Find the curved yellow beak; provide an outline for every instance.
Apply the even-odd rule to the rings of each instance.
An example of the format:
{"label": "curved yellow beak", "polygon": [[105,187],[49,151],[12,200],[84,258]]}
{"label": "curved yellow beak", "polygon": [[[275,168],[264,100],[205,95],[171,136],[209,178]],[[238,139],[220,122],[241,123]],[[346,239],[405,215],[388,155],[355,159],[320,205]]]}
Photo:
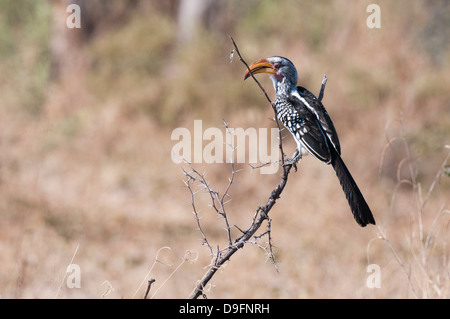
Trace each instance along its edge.
{"label": "curved yellow beak", "polygon": [[252,75],[251,74],[263,73],[276,74],[276,72],[273,68],[273,65],[270,63],[265,59],[261,59],[252,63],[246,71],[244,75],[244,80],[245,80]]}

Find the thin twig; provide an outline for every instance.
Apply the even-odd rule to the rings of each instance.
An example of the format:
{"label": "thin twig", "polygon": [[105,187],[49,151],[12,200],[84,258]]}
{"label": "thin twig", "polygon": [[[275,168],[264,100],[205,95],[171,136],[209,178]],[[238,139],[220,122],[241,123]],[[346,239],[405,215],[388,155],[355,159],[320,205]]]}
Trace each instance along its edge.
{"label": "thin twig", "polygon": [[324,94],[324,90],[326,85],[327,79],[328,79],[326,75],[324,75],[322,82],[321,89],[318,97],[318,101],[322,101]]}
{"label": "thin twig", "polygon": [[[62,280],[61,281],[60,285],[55,296],[55,298],[58,298],[64,282],[66,278],[68,272],[66,267],[66,271]],[[70,262],[69,265],[69,266],[72,265],[72,264],[77,253],[80,245],[78,244],[74,252]]]}
{"label": "thin twig", "polygon": [[[200,218],[197,211],[195,203],[195,193],[192,189],[190,185],[190,184],[194,179],[190,174],[183,169],[182,169],[184,174],[187,178],[186,182],[185,180],[184,182],[189,191],[191,195],[191,205],[193,209],[193,213],[198,227],[197,230],[201,233],[203,241],[202,240],[202,245],[206,244],[210,251],[212,257],[213,256],[214,256],[213,248],[212,247],[207,239],[207,238],[201,226],[200,222]],[[194,170],[195,173],[198,174],[198,172]]]}
{"label": "thin twig", "polygon": [[198,255],[197,252],[194,258],[191,257],[192,251],[187,250],[185,253],[183,260],[178,265],[169,275],[166,279],[156,291],[155,291],[151,297],[152,300],[154,297],[158,292],[166,283],[186,262],[194,262],[198,259]]}
{"label": "thin twig", "polygon": [[[225,204],[229,201],[225,202],[224,201],[225,197],[229,197],[229,193],[228,193],[232,184],[234,183],[235,177],[236,172],[235,167],[234,157],[237,146],[233,148],[232,144],[227,145],[232,148],[232,155],[231,153],[232,158],[230,162],[231,162],[231,177],[229,178],[229,182],[219,202],[220,202],[223,215],[225,221],[229,245],[232,245],[231,230],[231,229],[225,210]],[[228,134],[232,137],[232,134],[228,126],[228,123],[224,120],[223,120],[227,133]],[[232,141],[231,137],[230,141]]]}
{"label": "thin twig", "polygon": [[153,269],[158,262],[161,263],[162,263],[159,259],[159,255],[161,251],[166,250],[171,250],[171,248],[166,246],[162,247],[157,251],[157,252],[154,260],[149,270],[145,276],[141,283],[136,290],[132,297],[133,300],[135,297],[147,278],[148,278],[151,273],[152,273]]}
{"label": "thin twig", "polygon": [[[227,185],[222,195],[219,194],[219,192],[212,189],[206,179],[204,174],[201,174],[193,168],[191,164],[186,162],[191,167],[191,172],[188,172],[182,169],[187,179],[185,183],[191,194],[191,204],[193,208],[193,212],[197,223],[198,229],[202,235],[203,239],[203,243],[209,247],[212,257],[215,257],[212,247],[209,243],[204,232],[200,224],[200,219],[195,204],[195,193],[190,184],[193,181],[197,182],[202,186],[202,190],[206,190],[210,197],[210,207],[214,209],[217,214],[223,218],[225,225],[225,229],[227,233],[228,242],[228,246],[234,245],[231,234],[231,228],[226,211],[225,205],[231,200],[225,200],[230,197],[229,192],[231,185],[235,183],[235,175],[240,170],[236,170],[233,158],[235,153],[236,149],[232,144],[226,144],[232,149],[231,170],[231,176]],[[224,125],[228,134],[232,134],[228,126],[228,124],[224,119]]]}
{"label": "thin twig", "polygon": [[240,61],[244,64],[249,72],[249,73],[253,79],[257,84],[264,94],[267,100],[271,105],[275,115],[274,118],[275,121],[278,129],[279,135],[279,150],[280,148],[282,166],[284,170],[284,174],[282,175],[288,175],[286,174],[285,163],[285,155],[283,150],[282,141],[282,129],[280,125],[278,120],[276,108],[274,103],[272,102],[263,86],[259,82],[251,71],[249,66],[245,60],[243,59],[235,42],[232,36],[230,36],[230,38],[233,44]]}
{"label": "thin twig", "polygon": [[147,299],[147,297],[151,288],[152,284],[157,280],[153,278],[151,278],[148,282],[147,290],[146,291],[144,297],[144,299]]}
{"label": "thin twig", "polygon": [[236,52],[238,56],[240,61],[244,64],[249,72],[249,73],[253,79],[258,85],[264,94],[266,98],[271,105],[273,104],[267,93],[264,88],[256,78],[252,72],[251,71],[249,66],[245,60],[243,59],[235,42],[232,36],[229,36],[235,48],[235,52]]}
{"label": "thin twig", "polygon": [[380,238],[385,241],[385,242],[388,246],[393,254],[393,255],[397,262],[399,264],[406,276],[411,289],[416,299],[417,297],[418,299],[418,295],[413,284],[411,279],[411,275],[400,257],[397,253],[397,252],[394,248],[391,243],[387,238],[380,226],[378,226],[379,234],[380,234]]}

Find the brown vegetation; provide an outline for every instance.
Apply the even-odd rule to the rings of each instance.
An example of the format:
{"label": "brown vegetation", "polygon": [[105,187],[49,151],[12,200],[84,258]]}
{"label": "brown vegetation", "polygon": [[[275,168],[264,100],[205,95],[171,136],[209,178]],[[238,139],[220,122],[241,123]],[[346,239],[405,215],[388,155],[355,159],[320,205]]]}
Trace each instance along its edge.
{"label": "brown vegetation", "polygon": [[[54,40],[71,42],[64,20],[68,14],[60,1],[2,1],[0,7],[0,115],[2,120],[0,163],[0,296],[4,298],[143,298],[149,278],[156,278],[147,296],[157,298],[187,298],[211,261],[197,228],[181,166],[171,161],[171,133],[177,126],[192,129],[194,120],[203,120],[203,127],[222,127],[224,118],[231,127],[274,127],[272,110],[254,83],[242,83],[244,68],[238,61],[230,62],[230,34],[237,40],[242,55],[249,61],[278,54],[288,57],[298,66],[300,83],[317,94],[324,74],[329,78],[323,100],[340,136],[343,157],[373,211],[378,226],[361,228],[355,223],[332,169],[306,155],[293,173],[280,199],[271,211],[271,233],[278,270],[266,258],[265,251],[250,245],[239,251],[213,279],[206,295],[211,298],[446,298],[450,296],[449,263],[449,191],[448,162],[450,127],[450,97],[449,4],[444,1],[377,1],[381,8],[381,29],[367,29],[367,1],[245,1],[219,1],[201,13],[191,35],[180,35],[178,1],[131,1],[128,7],[115,0],[100,10],[88,35],[77,42],[75,60],[55,51]],[[279,174],[263,175],[253,171],[249,164],[239,164],[228,208],[230,223],[246,228],[279,179]],[[212,244],[226,245],[227,235],[214,213],[198,199],[202,226]],[[207,173],[211,185],[223,191],[232,170],[228,164],[194,164],[198,171]],[[66,269],[71,260],[81,268],[81,288],[66,288]],[[381,288],[367,288],[368,264],[379,264],[381,271]],[[261,76],[261,82],[272,94],[271,82]],[[285,143],[289,155],[295,144],[288,138]]]}

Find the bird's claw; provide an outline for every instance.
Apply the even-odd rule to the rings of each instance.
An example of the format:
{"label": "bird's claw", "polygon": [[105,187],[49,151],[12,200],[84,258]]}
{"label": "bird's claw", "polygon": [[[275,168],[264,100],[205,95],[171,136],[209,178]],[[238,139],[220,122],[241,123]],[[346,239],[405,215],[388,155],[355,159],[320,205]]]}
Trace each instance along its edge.
{"label": "bird's claw", "polygon": [[296,172],[297,170],[297,165],[298,161],[302,158],[302,154],[297,149],[296,151],[292,157],[285,160],[283,166],[293,166],[295,170]]}

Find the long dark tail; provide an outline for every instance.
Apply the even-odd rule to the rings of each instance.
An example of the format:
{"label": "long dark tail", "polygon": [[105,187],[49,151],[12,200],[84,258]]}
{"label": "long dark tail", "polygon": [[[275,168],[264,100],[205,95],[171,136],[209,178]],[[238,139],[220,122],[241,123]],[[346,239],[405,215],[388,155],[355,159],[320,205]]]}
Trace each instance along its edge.
{"label": "long dark tail", "polygon": [[371,211],[368,205],[358,187],[352,176],[338,153],[333,149],[332,152],[333,159],[331,163],[334,169],[339,180],[343,190],[345,194],[355,219],[358,224],[363,227],[370,223],[375,225],[375,221]]}

